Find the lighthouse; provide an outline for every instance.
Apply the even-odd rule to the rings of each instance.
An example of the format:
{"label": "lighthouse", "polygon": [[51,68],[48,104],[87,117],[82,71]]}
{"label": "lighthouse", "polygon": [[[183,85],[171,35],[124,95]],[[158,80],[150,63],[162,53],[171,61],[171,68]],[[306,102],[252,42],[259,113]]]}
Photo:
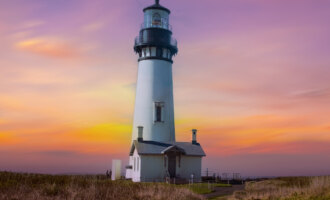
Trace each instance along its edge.
{"label": "lighthouse", "polygon": [[[134,50],[138,55],[138,76],[137,80],[135,106],[133,127],[143,126],[144,135],[143,136],[145,140],[164,142],[168,142],[175,141],[174,113],[173,92],[172,65],[173,61],[173,57],[177,54],[178,50],[176,41],[172,36],[172,30],[169,21],[170,10],[160,5],[158,0],[157,3],[144,9],[144,20],[139,34],[135,40]],[[133,130],[132,140],[137,139],[138,133],[138,129]]]}
{"label": "lighthouse", "polygon": [[173,58],[178,52],[177,41],[172,35],[172,28],[169,21],[170,11],[169,9],[160,5],[159,0],[156,0],[154,4],[143,9],[144,15],[144,19],[139,34],[135,39],[134,50],[138,57],[138,69],[132,137],[132,145],[130,151],[129,164],[126,168],[126,178],[131,179],[135,182],[160,182],[173,179],[187,180],[193,176],[198,181],[201,177],[201,159],[205,154],[201,146],[196,140],[196,134],[197,130],[193,130],[193,142],[176,142],[175,135],[174,109],[173,92],[173,83],[172,70]]}

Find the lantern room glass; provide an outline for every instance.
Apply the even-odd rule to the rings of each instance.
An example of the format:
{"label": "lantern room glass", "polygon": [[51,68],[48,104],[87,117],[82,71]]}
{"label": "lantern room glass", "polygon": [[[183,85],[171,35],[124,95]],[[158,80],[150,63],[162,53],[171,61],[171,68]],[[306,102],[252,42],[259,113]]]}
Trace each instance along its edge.
{"label": "lantern room glass", "polygon": [[157,9],[149,9],[151,10],[146,10],[144,16],[144,23],[143,23],[141,28],[161,28],[169,30],[171,30],[171,26],[169,24],[169,13],[165,11]]}

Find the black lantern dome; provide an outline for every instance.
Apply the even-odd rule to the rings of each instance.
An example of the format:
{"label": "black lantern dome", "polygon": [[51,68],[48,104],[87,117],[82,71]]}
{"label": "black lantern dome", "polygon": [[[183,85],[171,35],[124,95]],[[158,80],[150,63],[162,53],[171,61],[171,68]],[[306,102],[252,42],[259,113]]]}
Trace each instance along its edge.
{"label": "black lantern dome", "polygon": [[149,9],[156,9],[163,10],[169,13],[170,15],[170,10],[165,7],[164,7],[159,4],[159,0],[156,0],[155,4],[147,7],[143,9],[144,12]]}

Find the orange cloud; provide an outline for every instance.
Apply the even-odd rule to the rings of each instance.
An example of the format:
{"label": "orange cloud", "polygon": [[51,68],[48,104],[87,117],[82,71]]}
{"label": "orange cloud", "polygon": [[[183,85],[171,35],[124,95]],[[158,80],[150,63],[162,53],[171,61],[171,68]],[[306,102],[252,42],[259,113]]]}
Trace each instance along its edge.
{"label": "orange cloud", "polygon": [[74,45],[71,45],[66,42],[62,41],[58,39],[48,38],[34,38],[30,39],[21,41],[16,44],[16,47],[21,50],[34,53],[40,55],[49,57],[66,59],[69,58],[75,58],[79,56],[79,54],[78,50],[72,47]]}
{"label": "orange cloud", "polygon": [[[20,142],[21,141],[23,141],[20,138],[16,137],[10,133],[4,132],[3,133],[0,129],[0,146],[7,146],[14,145]],[[1,126],[1,122],[0,120],[0,124]]]}
{"label": "orange cloud", "polygon": [[[99,124],[92,127],[87,128],[83,130],[78,134],[80,139],[89,141],[102,142],[108,141],[108,142],[117,143],[120,141],[125,142],[130,139],[131,125],[123,124],[106,123],[104,124]],[[114,138],[116,141],[114,142]]]}
{"label": "orange cloud", "polygon": [[[230,155],[252,153],[282,153],[286,151],[289,153],[309,153],[311,151],[303,147],[306,142],[310,147],[315,146],[319,143],[326,144],[330,143],[329,131],[327,123],[323,123],[322,121],[316,120],[314,115],[304,116],[294,116],[282,114],[280,115],[269,115],[254,115],[239,117],[240,116],[232,117],[225,116],[217,118],[203,116],[200,118],[184,118],[176,120],[176,127],[177,139],[183,141],[191,140],[191,128],[196,128],[199,130],[198,141],[202,144],[209,155]],[[314,148],[313,153],[322,152],[322,149],[328,150],[323,145],[322,148]]]}

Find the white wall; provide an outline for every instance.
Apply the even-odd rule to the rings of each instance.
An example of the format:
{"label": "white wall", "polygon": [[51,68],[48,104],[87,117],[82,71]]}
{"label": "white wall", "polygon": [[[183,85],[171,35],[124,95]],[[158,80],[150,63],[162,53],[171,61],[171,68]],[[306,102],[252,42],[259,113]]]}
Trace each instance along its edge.
{"label": "white wall", "polygon": [[177,163],[176,174],[180,176],[180,178],[190,179],[191,178],[191,174],[194,174],[194,181],[201,181],[201,167],[202,159],[201,157],[193,156],[181,156],[181,166],[179,169],[179,160],[177,156]]}
{"label": "white wall", "polygon": [[[126,169],[125,176],[126,179],[132,179],[132,177],[133,169]],[[133,157],[131,155],[129,158],[129,166],[132,166],[133,165],[132,162]]]}
{"label": "white wall", "polygon": [[[144,140],[166,142],[171,141],[175,141],[174,113],[173,92],[172,67],[172,63],[162,60],[158,60],[144,60],[139,62],[137,83],[135,105],[133,128],[132,141],[137,139],[138,135],[138,131],[137,126],[144,126],[143,135]],[[154,122],[155,102],[164,102],[163,114],[164,122]]]}
{"label": "white wall", "polygon": [[[132,159],[140,157],[139,169],[138,171],[136,167],[134,171],[134,162],[133,160],[132,178],[133,182],[163,182],[166,176],[166,172],[168,168],[168,159],[165,168],[164,161],[164,155],[143,155],[139,156],[135,151]],[[191,175],[194,174],[194,181],[198,182],[201,181],[201,166],[202,158],[194,156],[181,156],[181,164],[179,168],[179,159],[177,156],[176,169],[176,176],[182,178],[187,179],[191,179]]]}
{"label": "white wall", "polygon": [[141,181],[144,182],[160,182],[164,181],[164,178],[166,174],[164,164],[164,156],[162,155],[141,155],[142,164],[141,167],[142,168],[141,175]]}
{"label": "white wall", "polygon": [[114,180],[119,180],[121,177],[121,160],[112,160],[112,173],[111,177],[112,175],[111,179]]}
{"label": "white wall", "polygon": [[140,182],[141,180],[140,181],[141,169],[141,158],[138,154],[136,150],[134,150],[134,152],[133,156],[130,157],[130,163],[132,163],[131,166],[132,164],[131,177],[133,182]]}

